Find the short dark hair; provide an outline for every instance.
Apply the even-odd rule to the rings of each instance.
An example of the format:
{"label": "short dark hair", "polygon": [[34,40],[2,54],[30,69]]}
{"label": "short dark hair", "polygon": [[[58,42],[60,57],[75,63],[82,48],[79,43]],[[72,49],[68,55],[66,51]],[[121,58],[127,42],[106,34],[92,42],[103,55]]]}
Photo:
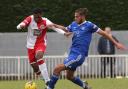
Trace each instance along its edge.
{"label": "short dark hair", "polygon": [[32,10],[33,14],[38,14],[38,13],[42,14],[43,11],[42,8],[35,8]]}
{"label": "short dark hair", "polygon": [[81,15],[87,16],[88,14],[88,9],[86,8],[80,8],[76,10],[75,9],[75,13],[79,13]]}

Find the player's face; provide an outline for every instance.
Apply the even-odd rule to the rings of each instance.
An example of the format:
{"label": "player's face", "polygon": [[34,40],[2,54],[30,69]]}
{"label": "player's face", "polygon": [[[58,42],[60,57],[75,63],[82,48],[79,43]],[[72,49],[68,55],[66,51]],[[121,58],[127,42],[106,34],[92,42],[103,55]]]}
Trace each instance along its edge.
{"label": "player's face", "polygon": [[42,15],[39,13],[35,14],[34,15],[34,19],[36,23],[37,21],[38,23],[39,19],[41,19]]}
{"label": "player's face", "polygon": [[75,13],[75,21],[79,24],[81,24],[83,22],[82,18],[84,17],[82,16],[78,13]]}

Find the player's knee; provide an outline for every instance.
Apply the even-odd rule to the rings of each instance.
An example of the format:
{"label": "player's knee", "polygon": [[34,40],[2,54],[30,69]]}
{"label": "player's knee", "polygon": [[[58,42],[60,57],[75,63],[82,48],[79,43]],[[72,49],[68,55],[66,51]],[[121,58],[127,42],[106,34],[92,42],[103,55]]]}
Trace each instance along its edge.
{"label": "player's knee", "polygon": [[54,74],[59,75],[60,75],[61,71],[63,71],[65,67],[63,65],[60,65],[56,66],[54,70]]}
{"label": "player's knee", "polygon": [[61,71],[59,67],[57,67],[59,66],[55,67],[54,72],[54,74],[59,75]]}
{"label": "player's knee", "polygon": [[35,56],[37,60],[42,58],[43,56],[43,52],[38,52]]}

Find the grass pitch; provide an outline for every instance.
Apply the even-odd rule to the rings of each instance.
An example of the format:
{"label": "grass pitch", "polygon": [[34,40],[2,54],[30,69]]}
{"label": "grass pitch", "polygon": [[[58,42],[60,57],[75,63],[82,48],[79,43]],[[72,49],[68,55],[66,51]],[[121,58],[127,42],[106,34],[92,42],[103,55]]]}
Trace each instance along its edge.
{"label": "grass pitch", "polygon": [[[93,89],[128,89],[128,79],[122,78],[124,79],[90,79],[86,80],[90,83],[89,84],[92,88]],[[24,86],[27,81],[0,81],[0,89],[24,89]],[[54,88],[57,89],[82,89],[82,88],[78,86],[67,80],[59,80],[57,83],[56,87]],[[45,89],[45,86],[43,81],[39,80],[38,80],[33,81],[37,84],[37,89]]]}

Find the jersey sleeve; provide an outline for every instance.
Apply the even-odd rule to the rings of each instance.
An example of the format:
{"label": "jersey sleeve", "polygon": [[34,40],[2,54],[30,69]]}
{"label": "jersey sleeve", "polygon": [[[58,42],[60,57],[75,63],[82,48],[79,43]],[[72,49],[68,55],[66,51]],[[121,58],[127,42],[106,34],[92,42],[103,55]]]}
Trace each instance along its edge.
{"label": "jersey sleeve", "polygon": [[72,32],[72,25],[70,23],[70,25],[65,28],[70,32]]}
{"label": "jersey sleeve", "polygon": [[30,24],[31,20],[31,16],[29,16],[23,20],[22,23],[26,24],[24,25],[27,26]]}
{"label": "jersey sleeve", "polygon": [[97,32],[98,32],[100,28],[96,25],[92,23],[91,24],[91,31],[92,33]]}
{"label": "jersey sleeve", "polygon": [[50,19],[44,18],[46,21],[46,25],[50,25],[54,23],[49,20]]}

